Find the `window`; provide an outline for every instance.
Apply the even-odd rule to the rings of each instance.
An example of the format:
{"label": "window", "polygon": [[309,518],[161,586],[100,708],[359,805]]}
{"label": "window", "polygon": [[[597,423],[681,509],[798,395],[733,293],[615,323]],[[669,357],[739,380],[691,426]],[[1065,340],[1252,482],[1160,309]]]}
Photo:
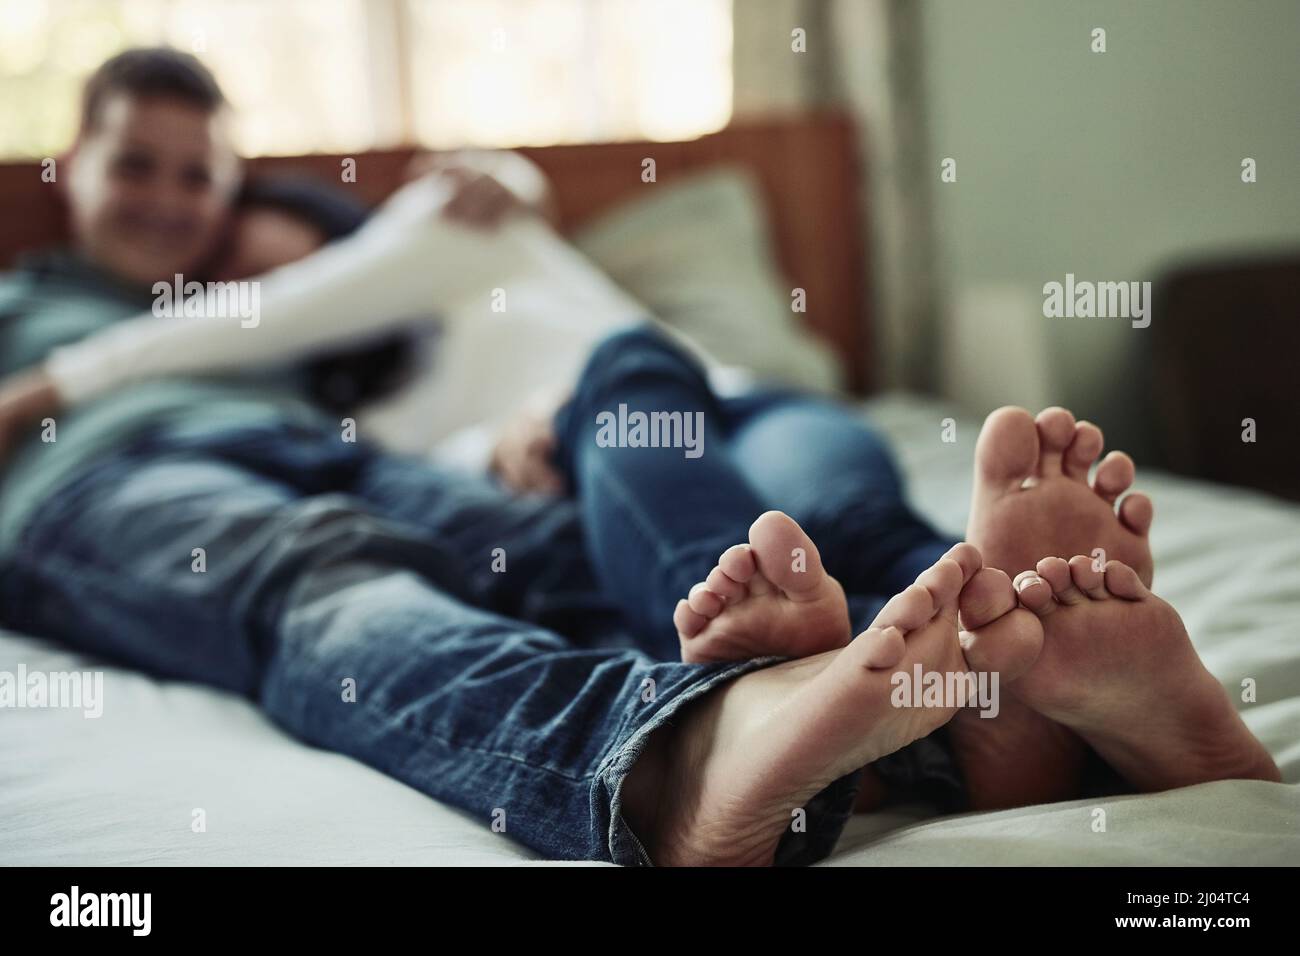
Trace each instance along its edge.
{"label": "window", "polygon": [[409,6],[413,27],[407,31],[416,134],[421,142],[447,146],[465,140],[496,145],[516,145],[621,138],[681,139],[723,127],[731,113],[731,3],[710,0],[415,0]]}
{"label": "window", "polygon": [[62,149],[74,134],[81,82],[103,59],[126,46],[165,43],[196,53],[213,69],[236,110],[235,139],[245,155],[355,151],[398,144],[502,146],[616,139],[680,139],[721,128],[731,116],[731,0],[0,0],[0,157],[42,157]]}

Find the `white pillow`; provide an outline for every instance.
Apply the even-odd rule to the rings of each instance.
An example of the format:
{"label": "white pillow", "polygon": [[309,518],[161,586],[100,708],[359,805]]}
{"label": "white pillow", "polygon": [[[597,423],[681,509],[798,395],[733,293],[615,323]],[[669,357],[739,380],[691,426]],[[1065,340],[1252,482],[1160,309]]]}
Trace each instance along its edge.
{"label": "white pillow", "polygon": [[752,175],[742,169],[723,167],[666,185],[647,184],[645,197],[620,206],[598,218],[572,238],[576,246],[668,326],[683,333],[721,363],[746,369],[765,381],[830,392],[843,386],[842,371],[831,350],[801,327],[798,315],[791,310],[790,285],[781,278],[771,251],[761,193]]}

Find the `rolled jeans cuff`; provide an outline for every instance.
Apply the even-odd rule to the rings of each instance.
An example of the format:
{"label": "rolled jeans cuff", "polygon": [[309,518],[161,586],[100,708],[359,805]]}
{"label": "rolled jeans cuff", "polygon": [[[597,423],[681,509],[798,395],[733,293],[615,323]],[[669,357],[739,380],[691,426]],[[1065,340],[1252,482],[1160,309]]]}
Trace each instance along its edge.
{"label": "rolled jeans cuff", "polygon": [[[678,692],[622,743],[611,750],[594,777],[592,799],[593,828],[606,830],[609,860],[618,865],[654,866],[642,842],[632,830],[622,812],[624,782],[635,763],[645,750],[651,735],[671,719],[682,707],[728,681],[754,671],[789,659],[770,656],[738,662],[701,675],[699,680]],[[778,865],[805,865],[822,859],[832,851],[851,814],[861,779],[861,771],[856,771],[835,781],[809,801],[801,829],[788,828],[776,849],[774,862]]]}

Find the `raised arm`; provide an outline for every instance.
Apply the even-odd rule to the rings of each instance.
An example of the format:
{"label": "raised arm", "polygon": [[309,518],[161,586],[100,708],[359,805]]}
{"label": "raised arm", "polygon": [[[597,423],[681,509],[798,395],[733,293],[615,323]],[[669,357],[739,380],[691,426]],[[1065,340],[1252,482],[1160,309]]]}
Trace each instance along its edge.
{"label": "raised arm", "polygon": [[[118,323],[101,333],[53,351],[43,366],[63,403],[75,404],[129,383],[165,376],[212,373],[293,360],[424,317],[454,314],[457,307],[521,274],[547,267],[561,241],[538,217],[515,217],[490,230],[471,225],[475,207],[450,210],[451,204],[474,191],[444,169],[411,182],[391,197],[359,232],[256,280],[246,291],[250,314],[206,314],[200,317],[168,318],[147,315]],[[545,203],[545,190],[530,182],[524,169],[489,153],[476,160],[492,177],[502,177],[527,205]]]}

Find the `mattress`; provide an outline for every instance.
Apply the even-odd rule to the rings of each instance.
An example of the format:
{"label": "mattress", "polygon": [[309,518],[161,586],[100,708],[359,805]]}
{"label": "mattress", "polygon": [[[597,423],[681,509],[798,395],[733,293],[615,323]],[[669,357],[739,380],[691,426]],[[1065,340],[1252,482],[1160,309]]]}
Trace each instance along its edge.
{"label": "mattress", "polygon": [[[277,729],[246,701],[203,687],[157,680],[130,671],[107,668],[103,716],[91,720],[70,709],[0,710],[0,863],[98,865],[528,864],[537,856],[483,824],[349,758],[306,747]],[[1180,610],[1201,655],[1236,701],[1245,678],[1257,681],[1257,702],[1238,704],[1245,720],[1278,760],[1285,783],[1218,782],[1160,794],[1065,802],[1001,812],[941,817],[920,806],[856,816],[825,865],[1024,864],[1300,864],[1300,507],[1253,493],[1143,472],[1139,483],[1156,501],[1156,590]],[[863,408],[894,443],[915,504],[942,528],[958,534],[964,525],[977,424],[933,400],[891,395]],[[87,669],[93,662],[37,638],[0,631],[0,671]],[[939,441],[944,417],[959,421],[955,443]],[[1093,826],[1099,808],[1105,811],[1106,830]]]}

